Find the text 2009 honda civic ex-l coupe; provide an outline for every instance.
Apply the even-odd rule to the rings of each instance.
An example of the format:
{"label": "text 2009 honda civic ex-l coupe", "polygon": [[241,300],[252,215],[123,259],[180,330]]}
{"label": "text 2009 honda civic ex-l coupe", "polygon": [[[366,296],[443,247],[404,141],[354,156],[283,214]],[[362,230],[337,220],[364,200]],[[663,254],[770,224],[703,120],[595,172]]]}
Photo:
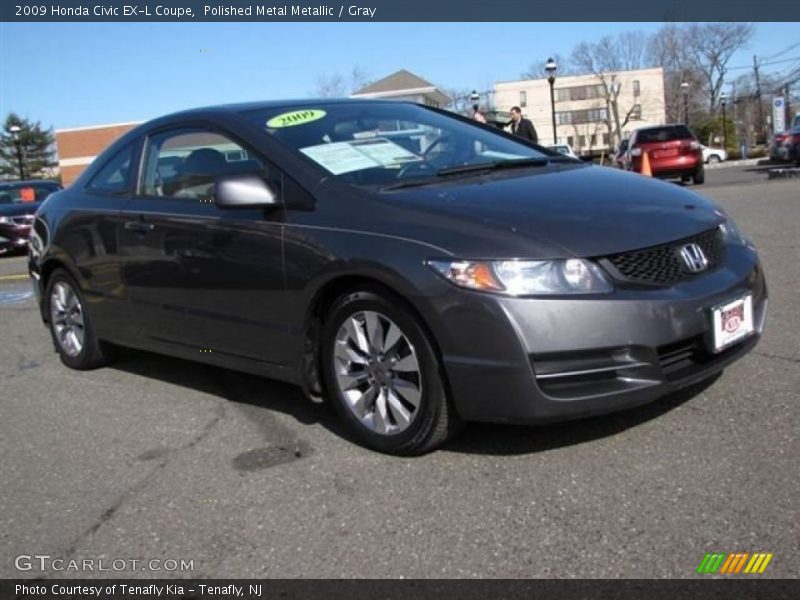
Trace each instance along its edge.
{"label": "text 2009 honda civic ex-l coupe", "polygon": [[31,243],[30,270],[57,350],[66,366],[83,370],[109,362],[114,345],[132,346],[298,383],[310,397],[329,399],[360,442],[382,451],[412,455],[434,448],[466,420],[525,423],[580,417],[639,405],[716,373],[754,347],[764,326],[768,295],[756,252],[729,217],[710,201],[672,184],[587,164],[527,144],[503,132],[436,109],[400,102],[319,100],[235,105],[193,110],[157,119],[134,129],[106,150],[71,187],[50,197],[38,211]]}

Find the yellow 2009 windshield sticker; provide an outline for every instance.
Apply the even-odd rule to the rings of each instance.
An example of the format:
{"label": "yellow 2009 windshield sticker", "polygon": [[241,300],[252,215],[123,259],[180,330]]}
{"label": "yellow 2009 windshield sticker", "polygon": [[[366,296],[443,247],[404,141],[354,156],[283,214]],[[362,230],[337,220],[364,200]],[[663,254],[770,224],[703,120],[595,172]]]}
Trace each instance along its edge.
{"label": "yellow 2009 windshield sticker", "polygon": [[301,125],[317,120],[321,119],[326,116],[325,110],[311,109],[301,110],[283,113],[272,118],[266,124],[268,128],[280,128]]}

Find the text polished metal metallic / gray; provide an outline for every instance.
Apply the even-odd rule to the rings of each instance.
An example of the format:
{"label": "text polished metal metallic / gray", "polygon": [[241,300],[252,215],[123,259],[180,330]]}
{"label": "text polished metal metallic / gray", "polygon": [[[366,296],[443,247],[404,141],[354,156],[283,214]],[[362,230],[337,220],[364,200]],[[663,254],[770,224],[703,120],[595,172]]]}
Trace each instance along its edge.
{"label": "text polished metal metallic / gray", "polygon": [[355,440],[379,451],[415,455],[440,445],[466,420],[529,423],[580,417],[640,405],[718,373],[751,350],[761,337],[767,313],[767,287],[756,251],[719,207],[688,189],[619,170],[592,166],[526,143],[500,130],[436,109],[400,102],[353,100],[305,100],[203,108],[170,115],[137,127],[110,146],[70,187],[47,198],[33,223],[29,265],[42,314],[63,364],[80,370],[110,363],[115,345],[130,346],[298,383],[309,398],[331,402]]}

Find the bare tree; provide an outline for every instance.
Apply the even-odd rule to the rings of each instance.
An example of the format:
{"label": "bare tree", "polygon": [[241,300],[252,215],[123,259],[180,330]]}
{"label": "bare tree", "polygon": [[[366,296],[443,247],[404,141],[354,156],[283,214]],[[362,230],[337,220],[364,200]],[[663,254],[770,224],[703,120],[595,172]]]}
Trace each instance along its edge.
{"label": "bare tree", "polygon": [[471,113],[471,109],[472,101],[470,100],[471,90],[467,88],[446,88],[442,86],[437,86],[441,89],[450,97],[450,103],[443,107],[444,108],[453,112],[466,115]]}
{"label": "bare tree", "polygon": [[[702,74],[697,70],[685,43],[685,31],[680,26],[673,24],[667,24],[650,37],[647,46],[648,62],[662,67],[664,74],[665,108],[667,121],[673,123],[684,122],[684,102],[693,114],[697,107],[705,104],[702,80]],[[687,87],[682,87],[683,83],[687,83]]]}
{"label": "bare tree", "polygon": [[701,74],[707,95],[709,113],[715,114],[727,71],[728,62],[737,51],[747,46],[754,34],[754,28],[751,24],[743,23],[705,23],[689,25],[684,31],[683,42],[686,48],[690,52],[691,60],[697,72]]}
{"label": "bare tree", "polygon": [[646,62],[647,58],[645,53],[646,41],[644,35],[638,32],[621,33],[618,37],[605,36],[595,43],[583,42],[576,46],[571,55],[572,64],[581,71],[595,76],[602,87],[607,118],[606,120],[611,146],[617,145],[621,141],[623,128],[629,121],[635,112],[635,104],[627,107],[621,107],[619,98],[622,87],[619,78],[619,72],[641,68]]}
{"label": "bare tree", "polygon": [[[551,56],[557,65],[557,74],[560,76],[576,75],[581,74],[567,59],[556,53]],[[521,74],[521,79],[541,79],[545,77],[545,66],[548,61],[547,57],[541,61],[530,64],[527,70]]]}
{"label": "bare tree", "polygon": [[342,75],[339,71],[324,75],[319,75],[316,79],[316,86],[313,95],[316,97],[345,97],[353,93],[369,84],[369,77],[365,69],[358,65],[354,65],[348,75]]}

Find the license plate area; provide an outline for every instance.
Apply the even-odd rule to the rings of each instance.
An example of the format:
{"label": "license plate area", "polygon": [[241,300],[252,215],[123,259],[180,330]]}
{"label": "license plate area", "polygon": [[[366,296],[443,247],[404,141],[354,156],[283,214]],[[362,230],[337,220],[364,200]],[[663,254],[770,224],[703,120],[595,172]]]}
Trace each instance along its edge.
{"label": "license plate area", "polygon": [[713,330],[712,341],[712,349],[716,354],[722,351],[752,334],[754,330],[752,300],[752,295],[749,294],[715,307],[711,311],[711,318]]}
{"label": "license plate area", "polygon": [[674,157],[678,156],[678,149],[669,149],[665,150],[660,150],[653,153],[654,158],[667,158]]}

